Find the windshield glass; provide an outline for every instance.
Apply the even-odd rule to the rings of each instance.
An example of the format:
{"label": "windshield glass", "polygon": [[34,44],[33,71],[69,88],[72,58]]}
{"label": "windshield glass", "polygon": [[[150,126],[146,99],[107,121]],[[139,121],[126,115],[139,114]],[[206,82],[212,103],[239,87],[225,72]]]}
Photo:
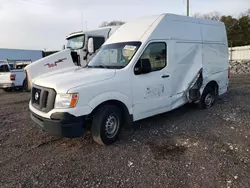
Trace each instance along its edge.
{"label": "windshield glass", "polygon": [[128,65],[133,56],[141,45],[141,42],[125,42],[121,43],[115,43],[102,46],[99,51],[90,61],[88,65],[89,68],[123,68]]}
{"label": "windshield glass", "polygon": [[77,36],[72,37],[68,39],[67,40],[67,48],[69,48],[73,50],[75,50],[83,48],[84,44],[84,37],[85,39],[84,35],[79,35]]}

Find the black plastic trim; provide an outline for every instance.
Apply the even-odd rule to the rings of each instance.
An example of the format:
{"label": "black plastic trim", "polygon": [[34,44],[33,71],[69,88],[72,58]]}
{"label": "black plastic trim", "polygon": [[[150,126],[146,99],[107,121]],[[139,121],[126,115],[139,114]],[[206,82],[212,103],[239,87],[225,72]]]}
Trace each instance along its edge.
{"label": "black plastic trim", "polygon": [[84,117],[77,117],[65,112],[58,113],[54,113],[51,115],[51,119],[45,118],[38,115],[32,112],[30,112],[31,119],[43,130],[47,132],[51,135],[63,137],[73,138],[76,137],[80,137],[84,135]]}
{"label": "black plastic trim", "polygon": [[[34,85],[33,85],[31,89],[31,98],[32,106],[37,109],[41,111],[46,113],[53,109],[54,107],[55,100],[56,96],[56,91],[54,89],[40,86]],[[37,92],[39,93],[39,97],[37,101],[35,98],[36,91]]]}

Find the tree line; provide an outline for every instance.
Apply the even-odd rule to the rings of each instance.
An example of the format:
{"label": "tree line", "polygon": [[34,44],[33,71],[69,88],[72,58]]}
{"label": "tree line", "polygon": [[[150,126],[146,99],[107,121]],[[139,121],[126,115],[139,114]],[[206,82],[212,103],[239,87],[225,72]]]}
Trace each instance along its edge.
{"label": "tree line", "polygon": [[[240,16],[236,17],[235,17],[231,15],[223,15],[218,12],[213,12],[205,14],[204,14],[197,13],[192,16],[194,17],[207,19],[220,21],[224,22],[226,27],[228,39],[229,47],[238,46],[250,45],[250,9],[249,9],[245,12],[240,14]],[[121,25],[125,23],[126,22],[122,21],[115,20],[110,22],[105,21],[101,23],[100,27],[111,26]]]}

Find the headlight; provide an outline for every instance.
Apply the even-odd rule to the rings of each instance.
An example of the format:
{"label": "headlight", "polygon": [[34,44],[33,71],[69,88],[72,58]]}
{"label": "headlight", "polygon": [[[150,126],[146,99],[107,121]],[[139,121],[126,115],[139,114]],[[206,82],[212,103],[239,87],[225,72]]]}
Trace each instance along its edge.
{"label": "headlight", "polygon": [[55,108],[74,108],[76,106],[78,99],[79,95],[75,93],[73,94],[57,94],[55,104]]}

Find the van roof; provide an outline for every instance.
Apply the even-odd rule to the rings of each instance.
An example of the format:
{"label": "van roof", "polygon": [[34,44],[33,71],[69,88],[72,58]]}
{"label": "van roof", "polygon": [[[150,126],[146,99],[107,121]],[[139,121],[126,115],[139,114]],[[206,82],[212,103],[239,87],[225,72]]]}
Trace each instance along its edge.
{"label": "van roof", "polygon": [[164,13],[165,14],[154,15],[141,18],[128,22],[121,26],[105,43],[105,44],[121,42],[132,41],[139,41],[143,42],[154,39],[175,39],[197,41],[208,41],[227,42],[227,39],[225,37],[225,26],[223,22],[210,20],[206,19],[196,18],[179,15],[174,14]]}

